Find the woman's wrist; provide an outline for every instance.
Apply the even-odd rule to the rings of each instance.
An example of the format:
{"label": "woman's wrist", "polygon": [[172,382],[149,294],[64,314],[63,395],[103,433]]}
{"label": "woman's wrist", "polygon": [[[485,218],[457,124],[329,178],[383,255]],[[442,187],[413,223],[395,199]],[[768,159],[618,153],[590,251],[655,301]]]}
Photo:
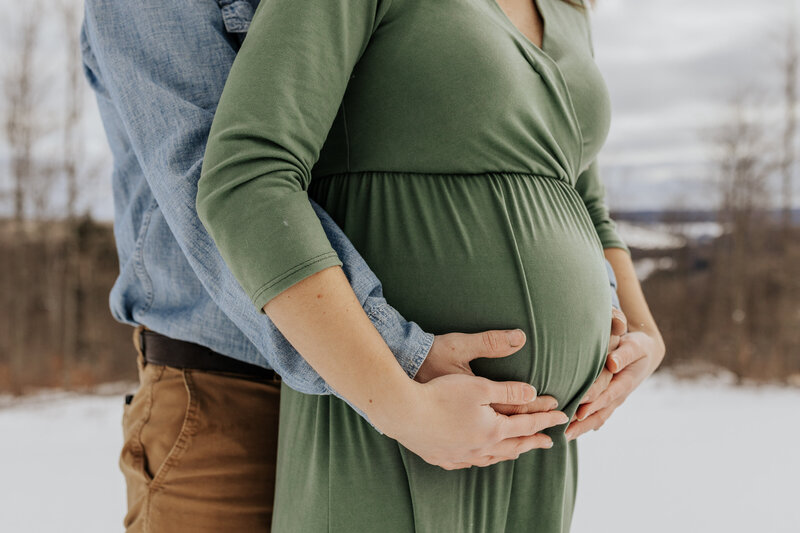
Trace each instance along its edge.
{"label": "woman's wrist", "polygon": [[422,390],[421,385],[408,377],[384,379],[378,376],[378,380],[373,388],[375,392],[368,400],[362,409],[372,423],[386,435],[395,438],[397,438],[398,424],[405,425],[409,418],[413,418],[420,401]]}
{"label": "woman's wrist", "polygon": [[293,285],[268,302],[264,307],[264,311],[292,345],[333,389],[368,417],[375,426],[382,430],[389,427],[388,420],[402,414],[401,409],[410,407],[415,396],[414,382],[397,362],[391,350],[364,311],[341,267],[335,266],[309,276]]}

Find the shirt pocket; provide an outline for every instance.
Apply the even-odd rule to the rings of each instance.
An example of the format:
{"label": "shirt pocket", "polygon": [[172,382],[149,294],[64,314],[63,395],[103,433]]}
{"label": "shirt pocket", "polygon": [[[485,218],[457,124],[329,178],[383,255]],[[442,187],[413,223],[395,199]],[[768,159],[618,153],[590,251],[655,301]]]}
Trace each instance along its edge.
{"label": "shirt pocket", "polygon": [[233,39],[237,46],[240,46],[244,40],[254,13],[254,6],[247,0],[218,0],[220,7],[222,18],[226,31]]}

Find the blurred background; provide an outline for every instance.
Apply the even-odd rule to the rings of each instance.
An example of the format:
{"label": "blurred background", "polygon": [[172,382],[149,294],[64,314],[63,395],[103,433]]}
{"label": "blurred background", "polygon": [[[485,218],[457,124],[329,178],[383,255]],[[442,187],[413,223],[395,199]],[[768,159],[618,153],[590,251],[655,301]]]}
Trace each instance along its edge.
{"label": "blurred background", "polygon": [[[594,15],[595,56],[612,94],[613,116],[609,138],[599,158],[613,215],[632,252],[643,288],[668,346],[662,369],[629,398],[600,431],[581,437],[580,488],[573,531],[582,532],[738,531],[799,532],[800,426],[800,194],[798,120],[800,52],[796,1],[709,0],[598,0]],[[78,38],[83,6],[80,0],[1,2],[0,37],[4,52],[0,68],[0,467],[0,531],[121,531],[125,488],[116,464],[121,442],[122,394],[136,387],[131,329],[112,320],[107,297],[118,271],[111,218],[110,158],[92,94],[83,78]]]}

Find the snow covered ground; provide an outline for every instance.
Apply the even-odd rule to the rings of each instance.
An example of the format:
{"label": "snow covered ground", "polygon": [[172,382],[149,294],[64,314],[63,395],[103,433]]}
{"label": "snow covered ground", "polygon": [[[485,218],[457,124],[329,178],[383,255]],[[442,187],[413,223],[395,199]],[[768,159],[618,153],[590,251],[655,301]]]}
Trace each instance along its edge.
{"label": "snow covered ground", "polygon": [[[769,387],[733,387],[718,379],[692,382],[678,381],[667,375],[656,375],[622,406],[600,431],[580,437],[580,487],[573,527],[573,533],[718,533],[798,533],[800,527],[800,389]],[[120,428],[122,396],[83,396],[67,394],[53,394],[29,398],[18,404],[0,403],[0,527],[4,533],[80,532],[85,533],[121,531],[125,504],[123,479],[115,464],[121,443]]]}

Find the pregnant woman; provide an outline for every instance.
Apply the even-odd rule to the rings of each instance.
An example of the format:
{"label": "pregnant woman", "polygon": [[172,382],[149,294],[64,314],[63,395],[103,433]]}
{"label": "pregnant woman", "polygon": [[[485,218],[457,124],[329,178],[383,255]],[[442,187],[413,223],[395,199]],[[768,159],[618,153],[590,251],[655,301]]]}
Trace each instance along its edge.
{"label": "pregnant woman", "polygon": [[[611,102],[594,62],[587,7],[562,0],[520,2],[491,0],[263,0],[227,81],[211,130],[198,195],[197,210],[238,280],[298,350],[340,393],[355,380],[372,380],[352,402],[369,416],[374,428],[341,399],[282,390],[278,475],[274,532],[560,532],[569,530],[577,482],[577,444],[565,436],[566,423],[605,365],[611,297],[604,262],[604,249],[626,249],[606,212],[596,158],[609,128]],[[414,416],[418,403],[409,399],[427,386],[411,382],[375,342],[374,331],[344,294],[349,288],[334,253],[307,200],[316,199],[335,219],[383,283],[384,293],[395,308],[431,333],[518,327],[526,333],[526,345],[510,357],[474,361],[473,372],[495,380],[523,381],[556,398],[566,416],[527,443],[516,459],[448,471],[425,461],[412,451],[432,428],[419,427],[415,435],[399,435],[380,413],[388,402]],[[332,368],[324,350],[375,351],[361,364]],[[457,401],[458,382],[454,380],[452,401]]]}

